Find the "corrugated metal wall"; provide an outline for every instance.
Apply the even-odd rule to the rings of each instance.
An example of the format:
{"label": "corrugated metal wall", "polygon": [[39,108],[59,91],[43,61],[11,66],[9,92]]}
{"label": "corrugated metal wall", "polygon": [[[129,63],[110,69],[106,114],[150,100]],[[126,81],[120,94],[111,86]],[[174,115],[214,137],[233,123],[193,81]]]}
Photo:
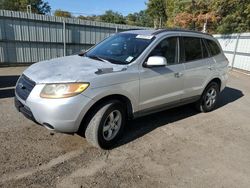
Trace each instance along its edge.
{"label": "corrugated metal wall", "polygon": [[[97,22],[72,18],[66,18],[47,16],[36,14],[29,14],[22,12],[0,10],[0,65],[23,63],[30,63],[62,56],[66,53],[68,55],[78,52],[83,49],[85,50],[107,37],[116,32],[132,29],[139,29],[140,27],[107,23]],[[219,41],[224,51],[230,62],[230,66],[240,69],[250,71],[250,33],[241,33],[243,34],[220,35],[214,35]],[[66,49],[64,53],[64,39],[66,43]],[[65,22],[65,34],[63,28],[63,22]]]}
{"label": "corrugated metal wall", "polygon": [[239,34],[223,35],[214,35],[215,39],[216,37],[220,43],[225,54],[230,62],[230,66],[235,68],[244,70],[249,71],[250,71],[250,33],[237,33]]}
{"label": "corrugated metal wall", "polygon": [[[66,55],[69,55],[78,52],[83,49],[88,49],[88,48],[114,33],[131,29],[137,29],[140,27],[107,23],[97,22],[72,18],[65,18],[32,14],[28,14],[23,12],[19,12],[0,10],[0,65],[18,63],[30,63],[62,56],[64,55],[64,38],[66,42]],[[64,35],[63,25],[64,21],[66,30]]]}

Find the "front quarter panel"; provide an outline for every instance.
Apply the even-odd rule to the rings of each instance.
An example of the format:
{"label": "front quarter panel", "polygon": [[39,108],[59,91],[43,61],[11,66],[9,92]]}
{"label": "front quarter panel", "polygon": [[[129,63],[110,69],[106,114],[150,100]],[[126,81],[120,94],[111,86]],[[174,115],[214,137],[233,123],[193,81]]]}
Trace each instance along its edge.
{"label": "front quarter panel", "polygon": [[139,79],[135,80],[124,83],[116,84],[107,86],[91,88],[89,88],[81,95],[84,95],[90,98],[96,102],[100,100],[105,97],[112,95],[121,95],[127,97],[130,101],[132,105],[133,112],[134,112],[138,111],[138,107],[139,89]]}
{"label": "front quarter panel", "polygon": [[128,98],[131,102],[133,109],[133,111],[137,111],[138,107],[139,89],[139,79],[138,66],[134,65],[135,66],[129,66],[124,70],[122,71],[103,74],[98,75],[98,74],[92,79],[90,81],[90,85],[88,89],[82,93],[84,95],[94,100],[95,101],[97,101],[101,99],[110,95],[122,95]]}

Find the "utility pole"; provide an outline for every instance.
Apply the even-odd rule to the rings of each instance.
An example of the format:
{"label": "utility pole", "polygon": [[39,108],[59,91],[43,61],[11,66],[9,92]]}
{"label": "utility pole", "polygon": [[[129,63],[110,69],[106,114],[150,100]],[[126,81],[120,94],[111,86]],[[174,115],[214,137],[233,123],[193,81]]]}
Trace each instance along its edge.
{"label": "utility pole", "polygon": [[207,15],[206,13],[206,18],[205,23],[204,23],[202,32],[205,33],[207,33],[207,24],[208,20]]}
{"label": "utility pole", "polygon": [[66,26],[65,17],[63,20],[63,56],[66,56]]}
{"label": "utility pole", "polygon": [[191,4],[192,2],[192,16],[193,14],[192,18],[193,16],[192,23],[192,27],[194,31],[195,29],[195,21],[194,20],[195,14],[194,9],[195,11],[195,0],[192,0]]}
{"label": "utility pole", "polygon": [[176,1],[174,1],[174,14],[173,12],[174,16],[174,27],[176,27],[176,18],[177,13],[176,9],[177,11],[176,5]]}
{"label": "utility pole", "polygon": [[27,6],[27,13],[32,13],[31,4],[30,4],[28,5]]}
{"label": "utility pole", "polygon": [[162,27],[162,17],[160,17],[159,26],[160,30]]}

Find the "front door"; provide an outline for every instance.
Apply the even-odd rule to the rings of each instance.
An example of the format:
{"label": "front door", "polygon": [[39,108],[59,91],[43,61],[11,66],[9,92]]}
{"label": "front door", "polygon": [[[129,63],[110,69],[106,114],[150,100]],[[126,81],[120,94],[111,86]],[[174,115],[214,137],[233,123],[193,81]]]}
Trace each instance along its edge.
{"label": "front door", "polygon": [[162,40],[152,51],[149,56],[161,56],[165,57],[167,61],[167,65],[162,67],[142,67],[140,71],[140,99],[139,108],[141,111],[154,109],[169,104],[176,102],[179,102],[183,93],[183,77],[184,65],[179,62],[179,37],[169,37]]}

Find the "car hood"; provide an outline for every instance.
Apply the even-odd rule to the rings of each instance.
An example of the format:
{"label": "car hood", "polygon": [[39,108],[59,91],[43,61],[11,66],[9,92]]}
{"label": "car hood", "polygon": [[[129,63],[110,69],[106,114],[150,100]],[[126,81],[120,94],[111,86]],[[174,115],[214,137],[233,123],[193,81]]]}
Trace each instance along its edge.
{"label": "car hood", "polygon": [[91,59],[87,57],[83,57],[76,55],[68,56],[54,59],[46,61],[39,62],[32,65],[24,71],[25,75],[37,83],[51,83],[74,82],[78,82],[82,81],[86,82],[90,80],[90,79],[99,75],[106,74],[114,72],[126,70],[126,65],[118,65],[107,62],[100,61]]}

